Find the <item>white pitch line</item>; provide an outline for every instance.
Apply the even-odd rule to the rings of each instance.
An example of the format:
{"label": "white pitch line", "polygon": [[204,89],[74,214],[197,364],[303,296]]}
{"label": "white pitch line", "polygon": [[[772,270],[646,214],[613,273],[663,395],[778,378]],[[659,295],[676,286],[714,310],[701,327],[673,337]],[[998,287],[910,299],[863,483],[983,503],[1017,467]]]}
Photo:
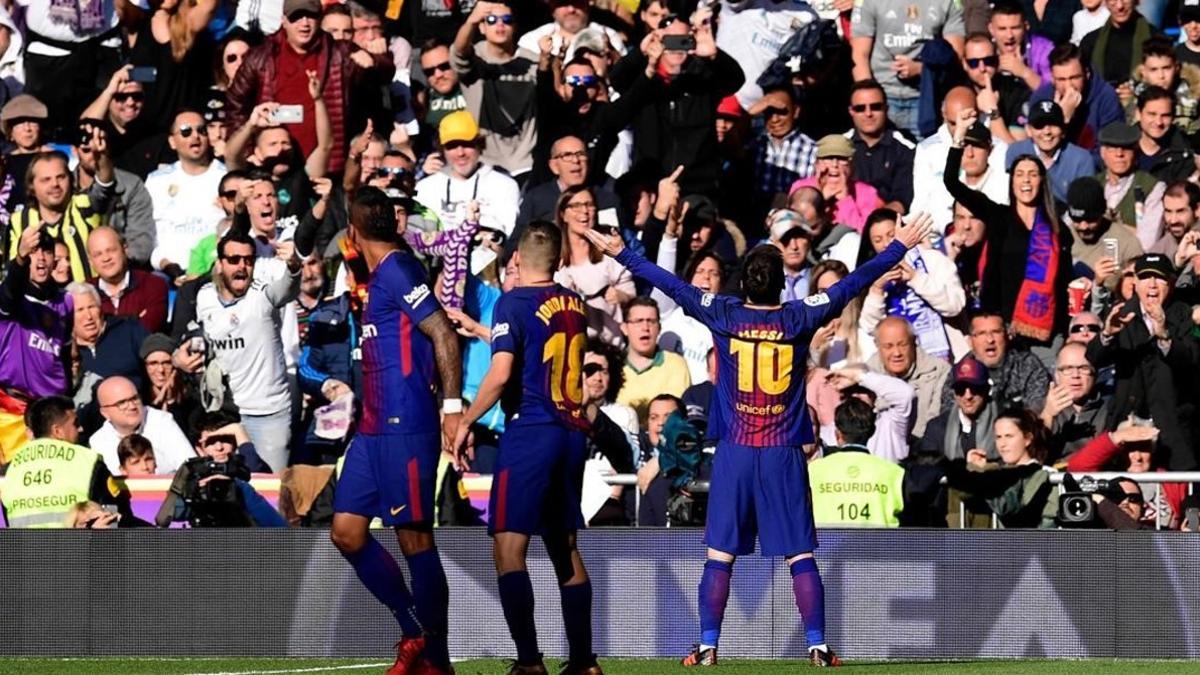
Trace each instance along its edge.
{"label": "white pitch line", "polygon": [[277,675],[297,673],[308,673],[331,672],[372,668],[391,665],[391,661],[375,663],[335,666],[312,667],[308,668],[268,670],[234,671],[230,671],[199,673],[191,673],[186,675]]}

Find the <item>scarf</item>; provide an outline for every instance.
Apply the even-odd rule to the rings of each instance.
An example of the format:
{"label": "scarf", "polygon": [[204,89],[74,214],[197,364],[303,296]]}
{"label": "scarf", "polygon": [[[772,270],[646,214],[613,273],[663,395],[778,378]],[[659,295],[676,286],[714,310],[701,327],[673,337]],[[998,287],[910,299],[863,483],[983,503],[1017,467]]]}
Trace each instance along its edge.
{"label": "scarf", "polygon": [[482,63],[480,77],[482,85],[481,107],[479,117],[479,126],[501,137],[512,137],[520,134],[523,126],[535,116],[536,83],[531,60],[522,56],[518,56],[505,63]]}
{"label": "scarf", "polygon": [[103,0],[50,0],[50,8],[49,13],[51,20],[57,23],[64,23],[75,27],[81,32],[91,32],[104,27],[105,20],[103,5]]}
{"label": "scarf", "polygon": [[1038,208],[1035,214],[1027,251],[1027,259],[1024,277],[1019,290],[1012,318],[1013,332],[1045,343],[1050,339],[1056,316],[1055,278],[1059,262],[1059,240],[1042,209]]}
{"label": "scarf", "polygon": [[15,185],[15,181],[11,175],[6,175],[3,182],[2,186],[0,186],[0,225],[7,229],[11,218],[11,214],[7,207],[8,203]]}
{"label": "scarf", "polygon": [[[888,316],[901,316],[911,324],[916,335],[918,345],[927,353],[932,356],[948,362],[952,359],[951,348],[942,317],[905,282],[890,282],[885,290],[885,302]],[[927,274],[927,268],[918,251],[914,248],[905,256],[908,261],[917,271]]]}

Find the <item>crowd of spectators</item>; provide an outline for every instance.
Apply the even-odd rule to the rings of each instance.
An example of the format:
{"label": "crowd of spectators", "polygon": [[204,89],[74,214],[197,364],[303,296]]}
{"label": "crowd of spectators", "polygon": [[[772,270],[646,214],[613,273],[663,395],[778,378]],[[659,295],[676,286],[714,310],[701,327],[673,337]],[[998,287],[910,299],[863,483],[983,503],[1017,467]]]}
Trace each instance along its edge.
{"label": "crowd of spectators", "polygon": [[[8,472],[0,498],[10,525],[279,525],[322,522],[318,512],[277,513],[251,486],[252,472],[283,474],[289,503],[317,510],[336,486],[336,464],[353,432],[363,390],[359,344],[368,270],[346,235],[349,199],[365,185],[383,190],[397,208],[398,235],[426,266],[463,343],[465,398],[476,392],[488,365],[492,308],[519,276],[512,246],[529,222],[556,222],[565,236],[556,280],[584,297],[590,337],[579,376],[592,429],[584,508],[594,525],[695,523],[703,519],[703,484],[716,440],[708,437],[716,367],[709,329],[590,245],[586,230],[620,233],[627,245],[707,293],[736,293],[742,255],[759,242],[781,249],[787,281],[780,302],[807,302],[889,246],[900,218],[928,212],[936,232],[800,348],[808,350],[807,400],[819,442],[808,448],[819,523],[1054,527],[1061,517],[1050,471],[1193,471],[1200,468],[1200,160],[1200,0],[1147,4],[1145,16],[1135,0],[789,0],[492,0],[400,3],[377,0],[0,0],[0,260],[0,464]],[[1186,484],[1146,485],[1124,479],[1094,493],[1104,524],[1190,529]],[[133,516],[122,477],[172,476],[168,498],[153,519]],[[494,409],[475,428],[475,470],[486,473],[505,422]],[[452,468],[438,498],[442,523],[472,521]],[[605,474],[636,474],[636,484],[605,485]]]}

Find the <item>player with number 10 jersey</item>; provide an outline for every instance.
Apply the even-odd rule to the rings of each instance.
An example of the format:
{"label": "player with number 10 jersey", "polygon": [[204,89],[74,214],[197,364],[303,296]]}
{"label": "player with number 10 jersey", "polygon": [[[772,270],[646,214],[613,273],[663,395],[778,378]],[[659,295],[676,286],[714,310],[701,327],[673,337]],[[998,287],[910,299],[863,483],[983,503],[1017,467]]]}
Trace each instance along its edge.
{"label": "player with number 10 jersey", "polygon": [[797,605],[803,618],[812,664],[826,666],[840,663],[824,639],[824,589],[812,553],[817,546],[805,456],[801,446],[815,440],[805,400],[805,376],[808,345],[815,331],[840,313],[851,300],[896,264],[929,230],[929,218],[922,215],[897,230],[896,241],[875,258],[826,291],[799,302],[779,303],[784,277],[781,251],[772,245],[758,246],[747,255],[740,276],[744,300],[700,291],[624,247],[619,238],[587,232],[588,240],[670,297],[689,315],[711,328],[718,365],[713,409],[717,412],[711,434],[719,439],[714,459],[705,534],[708,556],[700,586],[701,641],[683,661],[684,665],[715,665],[717,644],[735,557],[753,552],[756,538],[764,556],[784,556],[790,567]]}

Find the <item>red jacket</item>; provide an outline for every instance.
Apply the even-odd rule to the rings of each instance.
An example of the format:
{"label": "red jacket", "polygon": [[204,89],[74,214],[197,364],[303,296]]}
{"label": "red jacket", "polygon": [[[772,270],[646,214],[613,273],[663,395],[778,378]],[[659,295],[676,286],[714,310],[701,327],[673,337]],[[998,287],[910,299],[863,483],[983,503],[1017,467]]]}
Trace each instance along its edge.
{"label": "red jacket", "polygon": [[[348,56],[359,48],[352,43],[336,41],[323,31],[318,31],[311,50],[319,51],[319,73],[324,82],[324,97],[333,132],[333,147],[328,169],[332,174],[342,170],[347,152],[347,131],[345,127],[348,119],[347,103],[350,99],[350,88],[360,84],[367,72]],[[276,68],[280,49],[289,49],[284,31],[280,30],[248,53],[234,80],[229,85],[227,96],[230,129],[236,130],[245,124],[256,104],[276,100]],[[391,81],[395,68],[389,50],[380,55],[372,55],[374,63],[373,73],[386,81]]]}
{"label": "red jacket", "polygon": [[[1108,431],[1097,436],[1068,458],[1066,470],[1071,473],[1092,472],[1103,471],[1120,451],[1120,446],[1113,441]],[[1181,503],[1187,496],[1187,483],[1163,483],[1161,487],[1168,504],[1171,508],[1174,520],[1180,518],[1182,514],[1180,507]],[[1159,469],[1160,473],[1165,470]]]}
{"label": "red jacket", "polygon": [[104,291],[97,279],[93,278],[90,282],[98,289],[101,299],[101,308],[104,315],[132,317],[136,319],[151,333],[164,331],[168,312],[168,284],[162,277],[142,270],[130,269],[129,274],[129,284],[121,295],[118,303],[119,309],[114,310],[114,304],[111,297]]}

